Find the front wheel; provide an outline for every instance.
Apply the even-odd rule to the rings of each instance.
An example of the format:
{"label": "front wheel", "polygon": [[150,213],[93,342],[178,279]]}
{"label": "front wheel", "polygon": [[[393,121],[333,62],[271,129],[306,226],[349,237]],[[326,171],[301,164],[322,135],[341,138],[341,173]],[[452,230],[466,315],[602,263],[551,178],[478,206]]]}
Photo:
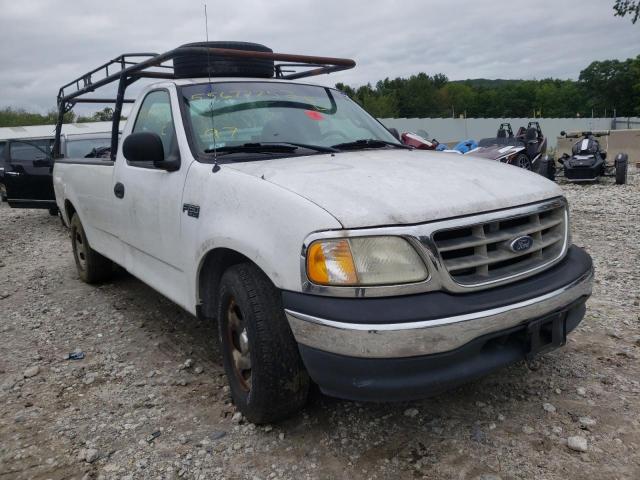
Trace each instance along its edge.
{"label": "front wheel", "polygon": [[252,423],[269,423],[283,419],[299,411],[306,403],[310,382],[298,351],[297,344],[287,322],[278,291],[261,270],[249,263],[231,266],[223,275],[219,286],[217,320],[224,367],[234,403],[243,415]]}
{"label": "front wheel", "polygon": [[94,250],[90,246],[81,222],[77,214],[73,214],[70,227],[73,252],[74,257],[79,277],[85,282],[90,284],[99,283],[107,280],[111,277],[113,270],[113,264],[111,261]]}

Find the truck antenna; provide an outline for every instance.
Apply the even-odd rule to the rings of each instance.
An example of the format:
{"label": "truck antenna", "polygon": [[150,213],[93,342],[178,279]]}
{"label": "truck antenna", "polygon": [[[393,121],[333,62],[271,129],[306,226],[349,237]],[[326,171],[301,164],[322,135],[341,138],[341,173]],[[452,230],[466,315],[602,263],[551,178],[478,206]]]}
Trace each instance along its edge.
{"label": "truck antenna", "polygon": [[[214,96],[212,94],[211,71],[210,53],[207,50],[207,65],[209,96],[211,100],[210,106],[211,114],[211,129],[213,141],[214,164],[212,171],[214,173],[220,170],[217,159],[217,155],[216,134],[213,111]],[[207,4],[205,0],[204,5],[205,29],[205,37],[207,44],[208,49],[209,36],[208,31],[208,23]]]}

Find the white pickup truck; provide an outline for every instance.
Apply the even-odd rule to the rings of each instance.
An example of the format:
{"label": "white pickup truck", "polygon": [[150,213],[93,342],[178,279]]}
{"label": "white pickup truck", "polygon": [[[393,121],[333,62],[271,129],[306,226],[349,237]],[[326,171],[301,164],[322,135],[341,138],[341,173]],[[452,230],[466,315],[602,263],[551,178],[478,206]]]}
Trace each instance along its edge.
{"label": "white pickup truck", "polygon": [[[57,204],[71,230],[74,257],[81,280],[91,283],[107,280],[115,262],[195,316],[218,323],[223,361],[235,404],[251,422],[271,422],[292,414],[304,406],[311,380],[326,394],[361,401],[409,400],[427,396],[566,343],[566,335],[581,322],[592,287],[593,269],[589,255],[571,243],[568,207],[560,189],[542,176],[493,161],[406,148],[381,124],[338,90],[308,83],[307,77],[353,66],[347,60],[277,54],[255,44],[210,42],[190,45],[124,65],[124,72],[86,83],[69,93],[69,85],[62,88],[58,103],[63,114],[81,96],[111,81],[120,81],[116,109],[118,119],[126,85],[145,75],[159,80],[141,91],[111,159],[56,159],[53,175]],[[114,121],[113,142],[117,144],[118,120]],[[156,69],[171,59],[174,68]],[[295,74],[284,69],[309,67]]]}

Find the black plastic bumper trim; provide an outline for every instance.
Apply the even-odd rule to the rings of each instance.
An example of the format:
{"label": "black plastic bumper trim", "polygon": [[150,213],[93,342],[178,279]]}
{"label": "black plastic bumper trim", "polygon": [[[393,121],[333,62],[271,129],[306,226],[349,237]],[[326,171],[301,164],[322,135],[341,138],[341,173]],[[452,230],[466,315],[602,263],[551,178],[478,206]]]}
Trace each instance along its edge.
{"label": "black plastic bumper trim", "polygon": [[[455,350],[442,353],[418,357],[378,359],[351,357],[329,353],[302,345],[298,346],[304,363],[311,377],[326,395],[357,401],[373,401],[377,402],[406,401],[429,397],[488,374],[495,370],[526,358],[529,353],[528,324],[512,328],[478,338]],[[586,296],[559,311],[564,316],[567,333],[576,328],[584,316]],[[532,319],[530,323],[539,319]]]}

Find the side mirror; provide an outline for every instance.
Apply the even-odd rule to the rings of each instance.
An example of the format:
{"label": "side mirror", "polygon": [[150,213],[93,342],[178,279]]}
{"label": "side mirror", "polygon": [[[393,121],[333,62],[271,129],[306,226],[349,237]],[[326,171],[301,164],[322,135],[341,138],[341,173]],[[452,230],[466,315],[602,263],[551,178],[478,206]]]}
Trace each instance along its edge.
{"label": "side mirror", "polygon": [[561,136],[566,136],[566,133],[563,129],[560,133]]}
{"label": "side mirror", "polygon": [[399,133],[397,129],[395,128],[388,128],[388,130],[397,140],[401,141],[401,138]]}
{"label": "side mirror", "polygon": [[161,138],[158,134],[151,132],[138,132],[133,133],[126,137],[123,143],[123,156],[131,163],[147,163],[151,162],[155,168],[171,171],[179,169],[180,163],[179,158],[165,160],[164,149]]}

